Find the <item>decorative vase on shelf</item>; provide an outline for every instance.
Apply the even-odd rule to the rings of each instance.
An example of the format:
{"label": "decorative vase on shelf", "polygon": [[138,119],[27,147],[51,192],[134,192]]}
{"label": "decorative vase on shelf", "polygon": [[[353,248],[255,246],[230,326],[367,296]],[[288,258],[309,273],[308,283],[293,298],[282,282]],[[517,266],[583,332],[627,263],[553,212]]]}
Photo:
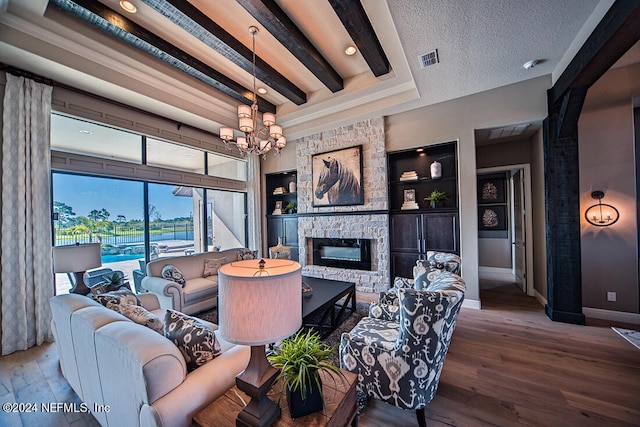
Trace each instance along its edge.
{"label": "decorative vase on shelf", "polygon": [[291,181],[289,184],[289,193],[295,193],[297,189],[297,186],[295,181]]}
{"label": "decorative vase on shelf", "polygon": [[430,166],[430,170],[431,178],[433,179],[437,179],[441,178],[442,174],[442,169],[441,165],[438,161],[434,161]]}

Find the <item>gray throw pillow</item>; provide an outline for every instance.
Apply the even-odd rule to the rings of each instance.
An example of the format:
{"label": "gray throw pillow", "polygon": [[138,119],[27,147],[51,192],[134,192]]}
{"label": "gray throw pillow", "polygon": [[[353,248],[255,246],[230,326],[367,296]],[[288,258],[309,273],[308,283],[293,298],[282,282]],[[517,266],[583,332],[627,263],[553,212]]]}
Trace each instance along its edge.
{"label": "gray throw pillow", "polygon": [[117,311],[129,319],[136,323],[147,327],[163,335],[164,328],[163,321],[155,314],[150,312],[141,306],[129,304],[120,304]]}
{"label": "gray throw pillow", "polygon": [[217,275],[220,267],[226,263],[226,259],[224,256],[223,258],[211,259],[204,259],[204,266],[203,277],[208,277],[213,275]]}
{"label": "gray throw pillow", "polygon": [[167,309],[164,321],[164,336],[170,340],[178,347],[184,358],[189,372],[194,370],[221,354],[221,349],[213,331],[198,319],[170,309]]}
{"label": "gray throw pillow", "polygon": [[252,260],[257,258],[257,250],[243,249],[238,249],[237,252],[238,259],[239,261],[244,260]]}
{"label": "gray throw pillow", "polygon": [[134,293],[129,290],[118,290],[97,295],[93,295],[92,298],[104,306],[113,310],[118,311],[118,306],[121,304],[128,304],[142,306],[140,301]]}
{"label": "gray throw pillow", "polygon": [[161,274],[163,278],[167,279],[179,284],[183,287],[185,286],[186,282],[183,275],[178,268],[173,265],[165,265],[162,270]]}

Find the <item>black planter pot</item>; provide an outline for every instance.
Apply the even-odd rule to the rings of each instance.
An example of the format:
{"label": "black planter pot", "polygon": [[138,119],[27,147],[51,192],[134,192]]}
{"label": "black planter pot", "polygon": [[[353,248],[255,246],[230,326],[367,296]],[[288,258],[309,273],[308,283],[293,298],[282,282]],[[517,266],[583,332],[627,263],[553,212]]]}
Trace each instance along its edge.
{"label": "black planter pot", "polygon": [[299,418],[312,413],[319,411],[323,409],[323,402],[320,388],[315,384],[313,384],[307,392],[306,399],[302,398],[301,390],[291,391],[288,385],[287,388],[287,400],[291,417],[293,419]]}

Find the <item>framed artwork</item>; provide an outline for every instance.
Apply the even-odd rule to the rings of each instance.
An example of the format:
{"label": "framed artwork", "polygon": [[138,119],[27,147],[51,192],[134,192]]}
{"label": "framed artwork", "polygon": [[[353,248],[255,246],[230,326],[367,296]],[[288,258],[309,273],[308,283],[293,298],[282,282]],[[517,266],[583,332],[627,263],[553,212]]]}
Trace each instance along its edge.
{"label": "framed artwork", "polygon": [[312,177],[313,207],[356,205],[364,204],[363,176],[362,145],[353,147],[312,155]]}
{"label": "framed artwork", "polygon": [[407,189],[405,190],[404,191],[404,202],[415,202],[415,189]]}
{"label": "framed artwork", "polygon": [[479,222],[478,229],[481,231],[507,231],[506,206],[504,205],[486,205],[484,206],[479,206],[478,217]]}
{"label": "framed artwork", "polygon": [[276,201],[275,204],[275,208],[276,212],[278,210],[282,210],[282,201]]}
{"label": "framed artwork", "polygon": [[499,175],[489,176],[484,176],[478,179],[478,204],[493,204],[506,203],[506,176],[503,174]]}

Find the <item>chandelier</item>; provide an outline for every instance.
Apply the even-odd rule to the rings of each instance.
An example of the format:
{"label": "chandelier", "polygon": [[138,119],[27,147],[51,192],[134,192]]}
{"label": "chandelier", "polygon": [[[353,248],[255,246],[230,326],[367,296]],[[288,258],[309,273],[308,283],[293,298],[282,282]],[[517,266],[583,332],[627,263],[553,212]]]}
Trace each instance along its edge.
{"label": "chandelier", "polygon": [[239,130],[244,133],[244,136],[239,136],[236,141],[233,141],[233,129],[229,127],[221,127],[219,133],[227,148],[231,149],[229,145],[232,144],[236,146],[243,155],[249,154],[264,155],[273,149],[277,153],[286,146],[286,138],[282,133],[282,126],[275,123],[275,114],[266,111],[262,116],[262,126],[258,121],[258,112],[256,82],[256,68],[255,37],[259,30],[254,26],[250,26],[248,31],[252,34],[253,46],[252,44],[253,64],[253,102],[251,106],[244,104],[238,105]]}

